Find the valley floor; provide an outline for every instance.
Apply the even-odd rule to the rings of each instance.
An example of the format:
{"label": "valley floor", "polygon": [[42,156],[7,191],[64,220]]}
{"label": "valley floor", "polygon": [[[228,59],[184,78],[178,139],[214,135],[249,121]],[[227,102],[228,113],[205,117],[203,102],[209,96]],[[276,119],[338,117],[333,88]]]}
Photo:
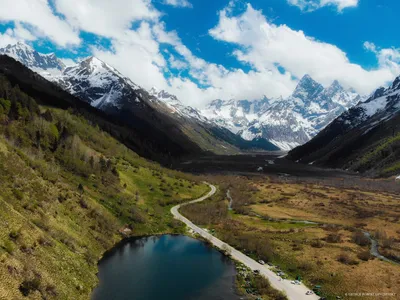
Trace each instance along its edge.
{"label": "valley floor", "polygon": [[309,289],[303,285],[293,285],[288,281],[280,280],[280,277],[270,270],[269,266],[263,265],[246,255],[220,240],[205,230],[197,226],[179,213],[179,209],[183,206],[201,202],[209,198],[215,194],[217,190],[215,186],[209,184],[211,190],[208,194],[196,200],[175,206],[171,209],[171,213],[179,220],[185,223],[194,233],[199,235],[203,238],[238,262],[242,264],[254,272],[255,271],[266,278],[267,278],[273,288],[283,292],[289,299],[294,299],[298,300],[307,299],[313,300],[314,299],[319,299],[319,297],[312,295],[305,295]]}
{"label": "valley floor", "polygon": [[[340,179],[332,179],[325,181],[282,176],[247,176],[212,175],[207,180],[219,184],[219,193],[209,200],[180,208],[181,213],[194,223],[208,229],[214,236],[241,251],[255,260],[263,260],[274,266],[272,270],[283,271],[290,280],[300,277],[307,286],[318,290],[329,299],[336,299],[337,295],[347,300],[346,293],[365,293],[386,294],[385,299],[395,299],[400,293],[400,265],[380,260],[370,254],[370,242],[364,233],[369,232],[378,243],[380,254],[394,261],[400,261],[400,199],[397,193],[378,190],[372,191],[373,187],[381,188],[390,182],[360,178],[352,180],[348,179],[353,187],[349,187]],[[232,200],[232,210],[229,210],[229,197],[225,196],[229,189]],[[372,299],[363,295],[357,299]],[[361,185],[369,186],[364,189],[356,187]]]}

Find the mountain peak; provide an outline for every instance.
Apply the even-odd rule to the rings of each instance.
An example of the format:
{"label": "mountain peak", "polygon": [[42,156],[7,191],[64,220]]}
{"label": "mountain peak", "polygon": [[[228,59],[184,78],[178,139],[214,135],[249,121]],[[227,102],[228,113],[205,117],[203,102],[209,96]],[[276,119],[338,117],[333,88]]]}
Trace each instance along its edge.
{"label": "mountain peak", "polygon": [[302,78],[299,82],[293,94],[293,97],[303,99],[301,100],[306,100],[316,96],[318,94],[324,90],[323,86],[317,82],[313,79],[312,79],[310,75],[306,74]]}
{"label": "mountain peak", "polygon": [[0,51],[2,53],[9,54],[14,53],[12,54],[21,53],[19,54],[24,53],[24,55],[28,55],[36,52],[32,47],[24,43],[24,42],[19,41],[15,44],[8,44],[5,48],[1,48]]}
{"label": "mountain peak", "polygon": [[6,48],[10,49],[11,48],[15,48],[22,49],[26,51],[34,52],[35,50],[29,45],[21,41],[18,41],[17,43],[13,45],[9,44]]}
{"label": "mountain peak", "polygon": [[91,56],[89,57],[88,57],[81,61],[81,63],[88,64],[95,66],[101,66],[105,65],[105,63],[96,57],[92,56]]}
{"label": "mountain peak", "polygon": [[342,88],[342,87],[339,82],[338,80],[334,80],[331,85],[331,87],[336,88]]}
{"label": "mountain peak", "polygon": [[340,84],[338,81],[339,80],[334,80],[330,86],[326,89],[326,92],[331,96],[339,92],[344,91],[344,89]]}
{"label": "mountain peak", "polygon": [[54,54],[46,54],[38,53],[35,49],[28,45],[22,42],[18,42],[15,44],[6,46],[5,48],[0,48],[0,54],[4,54],[13,58],[30,68],[36,72],[46,76],[45,73],[49,74],[53,73],[55,75],[60,73],[65,67],[64,63],[60,60]]}
{"label": "mountain peak", "polygon": [[159,100],[166,103],[173,104],[178,105],[176,104],[181,104],[181,103],[177,97],[164,90],[160,90],[156,87],[152,87],[149,91],[149,94],[155,97]]}

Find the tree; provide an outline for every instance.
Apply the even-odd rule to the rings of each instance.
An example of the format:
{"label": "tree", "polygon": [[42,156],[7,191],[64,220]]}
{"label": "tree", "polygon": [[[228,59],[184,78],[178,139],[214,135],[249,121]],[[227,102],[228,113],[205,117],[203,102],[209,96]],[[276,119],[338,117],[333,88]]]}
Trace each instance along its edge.
{"label": "tree", "polygon": [[78,190],[82,196],[83,192],[84,194],[84,188],[82,184],[80,182],[78,186]]}

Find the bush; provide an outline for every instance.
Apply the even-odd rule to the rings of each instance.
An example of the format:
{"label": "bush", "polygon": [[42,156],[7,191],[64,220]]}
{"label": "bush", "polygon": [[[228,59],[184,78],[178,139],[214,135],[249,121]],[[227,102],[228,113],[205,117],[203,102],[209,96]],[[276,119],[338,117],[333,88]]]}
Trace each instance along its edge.
{"label": "bush", "polygon": [[329,243],[340,243],[341,241],[341,235],[337,233],[333,233],[329,234],[326,238],[326,241]]}
{"label": "bush", "polygon": [[366,246],[369,245],[370,241],[369,241],[368,237],[365,236],[363,232],[359,231],[355,231],[357,232],[354,232],[352,237],[352,241],[358,245],[362,246]]}
{"label": "bush", "polygon": [[17,240],[20,235],[21,234],[17,231],[14,230],[9,233],[9,237],[13,240]]}
{"label": "bush", "polygon": [[88,203],[82,198],[80,198],[79,203],[82,208],[87,209],[88,209]]}
{"label": "bush", "polygon": [[13,192],[14,196],[19,200],[22,200],[24,197],[23,193],[19,189],[15,189],[14,187]]}
{"label": "bush", "polygon": [[312,247],[317,248],[322,248],[324,246],[321,240],[317,239],[319,240],[314,240],[311,244]]}
{"label": "bush", "polygon": [[255,276],[253,275],[251,279],[252,286],[254,286],[257,291],[262,295],[268,295],[268,299],[279,300],[287,300],[287,298],[282,292],[272,288],[270,282],[265,278],[261,276]]}
{"label": "bush", "polygon": [[39,290],[40,286],[40,279],[37,277],[31,280],[25,280],[20,284],[19,289],[22,294],[26,297],[32,292]]}
{"label": "bush", "polygon": [[367,261],[371,259],[372,257],[371,253],[369,252],[371,251],[365,250],[367,251],[363,251],[357,254],[357,256],[360,260]]}
{"label": "bush", "polygon": [[3,247],[6,252],[10,254],[12,254],[14,252],[15,248],[12,242],[8,240],[7,239],[4,243]]}
{"label": "bush", "polygon": [[337,262],[338,261],[344,264],[349,265],[357,265],[358,263],[358,262],[351,258],[348,254],[344,253],[341,253],[337,258]]}

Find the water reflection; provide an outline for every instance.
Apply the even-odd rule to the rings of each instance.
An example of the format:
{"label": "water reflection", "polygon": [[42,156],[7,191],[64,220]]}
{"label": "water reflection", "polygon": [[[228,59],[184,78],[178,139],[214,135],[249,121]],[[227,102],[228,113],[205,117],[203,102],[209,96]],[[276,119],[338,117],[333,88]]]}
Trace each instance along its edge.
{"label": "water reflection", "polygon": [[100,283],[93,294],[92,299],[97,300],[148,300],[159,299],[188,300],[193,299],[197,300],[204,299],[216,300],[223,299],[239,299],[234,290],[235,269],[231,260],[204,243],[194,239],[183,236],[175,236],[166,235],[159,237],[149,237],[132,240],[116,247],[113,251],[109,252],[99,264],[99,277]]}

